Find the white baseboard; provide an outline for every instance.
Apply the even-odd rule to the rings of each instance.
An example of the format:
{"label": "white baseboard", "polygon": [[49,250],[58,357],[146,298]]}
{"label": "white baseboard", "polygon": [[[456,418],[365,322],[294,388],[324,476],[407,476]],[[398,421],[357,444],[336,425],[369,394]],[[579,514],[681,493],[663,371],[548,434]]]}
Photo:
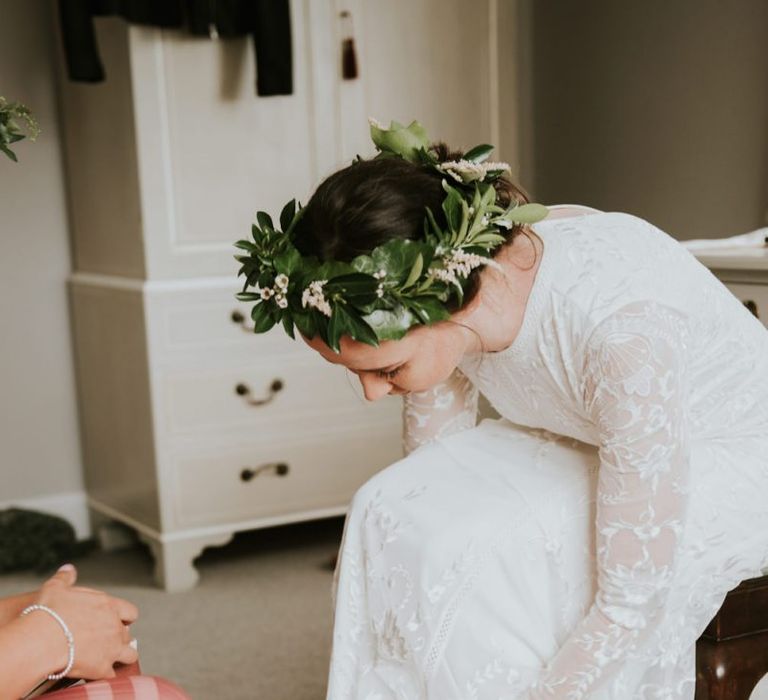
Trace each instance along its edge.
{"label": "white baseboard", "polygon": [[17,507],[46,512],[62,517],[71,523],[79,540],[86,539],[91,536],[91,530],[87,507],[86,495],[84,491],[78,491],[30,498],[17,499],[6,501],[0,501],[0,509],[12,507]]}

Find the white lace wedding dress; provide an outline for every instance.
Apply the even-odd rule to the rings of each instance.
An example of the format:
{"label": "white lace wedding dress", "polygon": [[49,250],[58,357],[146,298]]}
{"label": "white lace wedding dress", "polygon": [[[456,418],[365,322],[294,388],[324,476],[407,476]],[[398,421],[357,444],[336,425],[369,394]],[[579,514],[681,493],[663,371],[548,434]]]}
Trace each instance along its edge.
{"label": "white lace wedding dress", "polygon": [[[508,350],[467,358],[446,385],[408,397],[405,415],[407,457],[376,475],[356,494],[349,513],[335,582],[336,612],[328,695],[329,700],[544,700],[692,700],[694,692],[695,642],[731,588],[768,565],[768,331],[684,246],[646,221],[625,213],[595,213],[533,224],[545,245],[519,334]],[[483,393],[503,418],[474,425],[477,389]]]}

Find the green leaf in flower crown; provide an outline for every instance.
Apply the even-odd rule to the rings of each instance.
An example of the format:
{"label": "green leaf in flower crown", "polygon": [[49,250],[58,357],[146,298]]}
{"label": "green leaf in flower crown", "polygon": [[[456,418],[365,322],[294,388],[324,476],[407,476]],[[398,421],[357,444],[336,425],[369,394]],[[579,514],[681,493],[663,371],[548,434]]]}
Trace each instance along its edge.
{"label": "green leaf in flower crown", "polygon": [[501,218],[514,223],[524,223],[531,224],[546,218],[549,212],[545,206],[537,203],[530,203],[515,207],[507,211]]}
{"label": "green leaf in flower crown", "polygon": [[269,214],[262,211],[257,211],[257,220],[259,225],[262,229],[266,231],[275,229],[271,218]]}
{"label": "green leaf in flower crown", "polygon": [[262,333],[268,331],[275,325],[275,321],[267,304],[263,302],[254,306],[251,312],[251,317],[254,323],[254,333]]}
{"label": "green leaf in flower crown", "polygon": [[351,261],[351,265],[354,270],[360,273],[371,275],[376,271],[373,260],[369,255],[359,255]]}
{"label": "green leaf in flower crown", "polygon": [[295,340],[294,327],[294,322],[289,314],[284,314],[282,320],[282,325],[285,331],[291,338]]}
{"label": "green leaf in flower crown", "polygon": [[439,161],[431,151],[423,147],[418,149],[417,153],[417,157],[420,162],[425,165],[433,166],[437,165]]}
{"label": "green leaf in flower crown", "polygon": [[460,204],[461,212],[461,217],[460,224],[456,233],[452,238],[451,245],[454,246],[461,246],[465,239],[468,231],[470,214],[469,216],[469,207],[466,200],[462,197]]}
{"label": "green leaf in flower crown", "polygon": [[397,340],[403,337],[412,326],[418,323],[418,319],[410,310],[400,304],[394,310],[388,310],[380,309],[364,316],[363,319],[374,331],[379,339],[384,340]]}
{"label": "green leaf in flower crown", "polygon": [[301,255],[294,247],[290,246],[274,258],[274,266],[276,271],[290,277],[301,265]]}
{"label": "green leaf in flower crown", "polygon": [[292,311],[292,318],[296,327],[302,335],[310,339],[316,336],[318,332],[317,325],[315,321],[315,316],[313,313],[305,311]]}
{"label": "green leaf in flower crown", "polygon": [[342,304],[333,304],[332,311],[329,321],[328,319],[327,333],[324,339],[327,345],[336,353],[340,353],[340,340],[342,336],[348,332],[346,326],[344,313]]}
{"label": "green leaf in flower crown", "polygon": [[370,345],[375,346],[379,345],[378,339],[372,328],[353,310],[349,310],[345,305],[339,305],[334,308],[329,326],[329,330],[335,316],[338,323],[343,329],[342,335],[347,335],[357,341]]}
{"label": "green leaf in flower crown", "polygon": [[284,233],[288,229],[294,217],[296,209],[296,200],[292,199],[284,206],[280,214],[280,223],[281,229]]}
{"label": "green leaf in flower crown", "polygon": [[417,282],[424,268],[424,257],[420,252],[413,264],[406,280],[402,285],[403,289],[406,289]]}
{"label": "green leaf in flower crown", "polygon": [[238,300],[246,302],[257,301],[261,301],[261,295],[251,292],[240,292],[235,295]]}
{"label": "green leaf in flower crown", "polygon": [[252,235],[253,240],[257,243],[260,242],[264,235],[260,228],[254,223],[251,227]]}
{"label": "green leaf in flower crown", "polygon": [[389,241],[373,250],[371,256],[374,272],[384,270],[387,283],[398,285],[402,284],[408,276],[417,258],[424,248],[423,242],[401,239]]}
{"label": "green leaf in flower crown", "polygon": [[257,246],[249,241],[245,240],[239,240],[233,244],[236,247],[245,250],[249,252],[254,252],[257,250]]}
{"label": "green leaf in flower crown", "polygon": [[495,148],[491,145],[486,144],[482,144],[472,148],[463,155],[462,158],[475,163],[480,163],[486,160]]}
{"label": "green leaf in flower crown", "polygon": [[478,234],[468,241],[469,244],[479,246],[486,250],[492,247],[495,247],[505,242],[506,238],[498,233],[494,230]]}
{"label": "green leaf in flower crown", "polygon": [[424,127],[417,121],[413,120],[407,128],[393,120],[389,129],[384,129],[371,121],[370,128],[370,135],[375,145],[380,151],[396,154],[411,162],[419,162],[420,158],[418,154],[419,149],[428,149],[429,143]]}
{"label": "green leaf in flower crown", "polygon": [[425,237],[428,241],[432,237],[439,241],[443,235],[442,229],[438,225],[430,208],[425,206],[426,215],[425,224],[425,229],[428,221],[431,231],[428,232],[425,230]]}
{"label": "green leaf in flower crown", "polygon": [[448,184],[446,180],[442,180],[443,188],[447,194],[443,201],[442,206],[450,231],[454,232],[459,229],[461,222],[461,203],[465,201],[461,194],[455,188]]}
{"label": "green leaf in flower crown", "polygon": [[325,287],[326,294],[336,292],[340,293],[343,298],[348,300],[353,299],[356,305],[361,305],[372,302],[376,297],[376,290],[379,282],[368,274],[358,273],[357,272],[335,277],[329,281]]}
{"label": "green leaf in flower crown", "polygon": [[408,300],[408,306],[413,313],[425,324],[432,324],[450,318],[450,314],[443,304],[438,300],[433,297],[422,296]]}
{"label": "green leaf in flower crown", "polygon": [[285,236],[290,239],[293,233],[294,229],[304,214],[305,210],[301,205],[299,201],[297,210],[294,215],[293,218],[288,227],[283,229]]}
{"label": "green leaf in flower crown", "polygon": [[350,264],[346,262],[331,260],[321,263],[313,273],[313,279],[321,279],[332,280],[333,278],[349,274],[354,271]]}

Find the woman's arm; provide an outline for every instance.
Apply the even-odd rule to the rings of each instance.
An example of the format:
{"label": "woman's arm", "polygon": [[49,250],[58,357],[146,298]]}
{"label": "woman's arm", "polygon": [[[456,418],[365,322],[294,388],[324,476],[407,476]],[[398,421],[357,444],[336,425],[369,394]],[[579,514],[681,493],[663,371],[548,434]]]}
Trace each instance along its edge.
{"label": "woman's arm", "polygon": [[686,318],[674,309],[649,301],[627,305],[600,324],[589,340],[583,388],[586,410],[600,431],[599,470],[596,511],[597,593],[591,608],[541,674],[527,696],[533,700],[586,700],[612,683],[629,655],[655,642],[651,642],[677,570],[677,554],[686,517],[690,448],[687,408],[688,392],[688,326]]}
{"label": "woman's arm", "polygon": [[406,455],[418,447],[434,440],[475,426],[477,415],[478,394],[477,390],[462,372],[456,369],[446,381],[426,391],[406,394],[403,401],[403,448]]}
{"label": "woman's arm", "polygon": [[[131,637],[128,625],[136,619],[138,612],[133,604],[101,592],[75,586],[76,574],[74,567],[63,567],[36,592],[12,599],[2,607],[7,615],[21,602],[40,605],[51,609],[61,617],[74,638],[75,652],[74,664],[69,675],[74,677],[92,679],[114,677],[113,665],[118,662],[128,664],[137,661],[137,651],[130,645]],[[39,684],[48,674],[61,672],[67,665],[69,648],[63,629],[52,615],[43,610],[33,610],[22,618],[16,614],[0,628],[0,700],[20,697]]]}
{"label": "woman's arm", "polygon": [[5,625],[16,619],[25,608],[34,603],[35,597],[39,594],[38,590],[25,593],[0,599],[0,627]]}
{"label": "woman's arm", "polygon": [[44,613],[34,615],[30,614],[22,618],[17,618],[0,628],[0,700],[18,700],[34,688],[48,675],[59,671],[67,665],[68,647],[62,630],[51,616]]}

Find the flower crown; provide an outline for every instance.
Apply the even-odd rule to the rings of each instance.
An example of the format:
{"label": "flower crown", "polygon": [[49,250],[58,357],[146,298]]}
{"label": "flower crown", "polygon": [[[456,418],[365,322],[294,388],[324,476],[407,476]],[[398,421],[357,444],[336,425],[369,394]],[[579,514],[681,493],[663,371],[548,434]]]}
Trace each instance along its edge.
{"label": "flower crown", "polygon": [[294,245],[293,236],[304,209],[293,199],[282,208],[278,230],[267,212],[257,211],[257,223],[252,226],[252,240],[239,240],[234,245],[247,254],[234,256],[241,265],[237,276],[245,275],[243,291],[237,295],[238,300],[255,302],[251,313],[256,333],[266,332],[279,322],[293,339],[295,327],[309,339],[317,335],[337,353],[342,335],[376,347],[383,340],[400,340],[413,325],[435,323],[449,318],[448,302],[463,303],[464,291],[471,272],[481,266],[498,266],[491,253],[507,240],[503,232],[516,224],[533,223],[546,217],[549,211],[542,205],[513,203],[506,209],[497,205],[493,181],[510,169],[507,163],[486,162],[494,147],[484,144],[468,150],[459,161],[440,162],[430,147],[424,128],[415,120],[407,128],[392,120],[389,130],[371,118],[369,132],[379,152],[374,158],[397,157],[432,168],[448,177],[441,179],[446,195],[441,206],[448,226],[442,229],[427,206],[422,240],[391,240],[349,262],[320,260],[313,256],[303,256]]}

